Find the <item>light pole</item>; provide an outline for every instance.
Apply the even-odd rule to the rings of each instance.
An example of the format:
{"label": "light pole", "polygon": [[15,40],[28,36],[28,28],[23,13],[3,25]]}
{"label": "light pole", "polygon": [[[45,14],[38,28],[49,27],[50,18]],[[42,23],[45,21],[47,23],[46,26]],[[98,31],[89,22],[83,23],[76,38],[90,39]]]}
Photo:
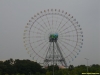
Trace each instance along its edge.
{"label": "light pole", "polygon": [[90,59],[85,58],[87,61],[87,74],[88,72],[88,60]]}

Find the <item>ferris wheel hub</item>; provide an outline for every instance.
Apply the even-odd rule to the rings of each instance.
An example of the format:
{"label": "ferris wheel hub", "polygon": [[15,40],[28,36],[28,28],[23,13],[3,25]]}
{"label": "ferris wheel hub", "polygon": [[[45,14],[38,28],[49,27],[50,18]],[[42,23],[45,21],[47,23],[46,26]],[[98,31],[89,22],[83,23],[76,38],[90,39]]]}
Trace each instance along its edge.
{"label": "ferris wheel hub", "polygon": [[56,33],[54,34],[50,34],[49,38],[49,42],[57,42],[58,36],[58,34]]}

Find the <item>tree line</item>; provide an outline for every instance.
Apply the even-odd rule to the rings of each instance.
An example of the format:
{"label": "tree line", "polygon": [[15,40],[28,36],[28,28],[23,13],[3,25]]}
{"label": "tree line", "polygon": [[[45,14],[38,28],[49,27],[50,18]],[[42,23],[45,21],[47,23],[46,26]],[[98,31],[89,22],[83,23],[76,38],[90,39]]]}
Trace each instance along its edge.
{"label": "tree line", "polygon": [[[15,59],[17,60],[10,59],[9,60],[1,61],[0,62],[0,75],[52,75],[53,66],[48,66],[48,68],[44,68],[38,63],[33,61],[27,60],[23,60]],[[82,75],[82,73],[86,73],[87,71],[87,66],[83,65],[75,66],[75,67],[72,65],[71,64],[68,68],[64,69],[60,69],[56,64],[54,67],[54,75]],[[91,73],[100,73],[100,65],[96,64],[92,64],[94,65],[88,66],[88,71]]]}

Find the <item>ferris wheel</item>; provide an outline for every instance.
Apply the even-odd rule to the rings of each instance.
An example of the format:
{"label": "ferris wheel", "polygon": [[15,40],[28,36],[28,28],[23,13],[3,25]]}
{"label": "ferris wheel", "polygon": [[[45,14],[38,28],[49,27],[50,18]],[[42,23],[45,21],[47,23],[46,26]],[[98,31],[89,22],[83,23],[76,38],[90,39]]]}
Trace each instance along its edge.
{"label": "ferris wheel", "polygon": [[47,10],[41,11],[32,17],[31,18],[25,27],[23,39],[24,39],[24,46],[25,46],[28,53],[33,60],[39,63],[43,63],[44,65],[45,66],[54,64],[52,65],[56,65],[55,64],[66,66],[77,57],[77,56],[81,50],[83,43],[83,34],[82,29],[78,23],[75,18],[66,12],[63,11],[59,9],[60,10],[54,9],[49,9]]}

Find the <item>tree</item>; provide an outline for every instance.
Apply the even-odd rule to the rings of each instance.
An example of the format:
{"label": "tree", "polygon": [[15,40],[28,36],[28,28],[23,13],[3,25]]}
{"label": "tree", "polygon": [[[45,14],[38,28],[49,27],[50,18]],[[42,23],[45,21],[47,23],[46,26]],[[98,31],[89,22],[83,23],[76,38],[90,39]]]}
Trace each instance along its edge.
{"label": "tree", "polygon": [[89,69],[90,72],[94,72],[94,73],[98,71],[99,73],[100,71],[100,65],[96,64],[95,64],[91,65],[91,67]]}
{"label": "tree", "polygon": [[75,66],[71,65],[68,67],[69,71],[71,71],[75,68],[73,67]]}
{"label": "tree", "polygon": [[[5,61],[3,62],[4,61],[0,61],[0,75],[29,75],[30,72],[31,74],[32,75],[52,75],[53,74],[52,70],[53,72],[53,65],[49,66],[48,67],[47,69],[43,68],[42,67],[41,65],[36,62],[28,60],[23,60],[15,59],[17,60],[10,59]],[[54,74],[57,75],[69,75],[67,74],[72,75],[81,75],[82,72],[87,72],[87,67],[84,65],[80,65],[75,67],[72,65],[71,64],[68,68],[64,69],[59,69],[59,68],[56,64],[54,67]],[[94,72],[95,73],[100,72],[100,65],[96,64],[92,64],[94,65],[88,66],[89,72]]]}
{"label": "tree", "polygon": [[60,70],[59,69],[58,65],[53,65],[55,66],[52,65],[50,66],[48,66],[47,70],[52,71],[54,66],[54,70],[56,71]]}
{"label": "tree", "polygon": [[46,74],[47,75],[52,75],[51,71],[47,71]]}

